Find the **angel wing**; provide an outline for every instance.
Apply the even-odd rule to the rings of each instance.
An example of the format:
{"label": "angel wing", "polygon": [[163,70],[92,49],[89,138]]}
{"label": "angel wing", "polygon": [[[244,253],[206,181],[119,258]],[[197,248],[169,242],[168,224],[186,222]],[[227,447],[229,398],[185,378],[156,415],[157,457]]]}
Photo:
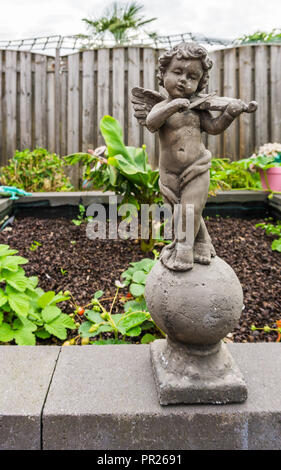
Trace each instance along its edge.
{"label": "angel wing", "polygon": [[166,98],[157,92],[152,90],[146,89],[139,87],[134,87],[131,92],[133,97],[131,99],[135,113],[134,114],[138,121],[142,126],[146,126],[146,120],[147,116],[153,107],[158,103],[164,100]]}

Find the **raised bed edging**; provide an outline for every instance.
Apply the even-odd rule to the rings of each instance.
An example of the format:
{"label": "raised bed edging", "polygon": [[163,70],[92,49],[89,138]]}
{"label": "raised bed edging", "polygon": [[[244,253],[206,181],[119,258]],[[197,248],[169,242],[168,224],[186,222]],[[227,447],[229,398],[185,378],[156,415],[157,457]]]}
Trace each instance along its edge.
{"label": "raised bed edging", "polygon": [[[76,209],[80,203],[87,207],[87,206],[93,203],[109,205],[109,196],[115,196],[115,192],[89,191],[78,192],[55,192],[35,193],[31,196],[21,198],[17,200],[13,201],[2,198],[0,201],[0,217],[6,215],[7,212],[12,212],[14,207],[18,212],[25,208],[31,207],[50,208],[69,208]],[[251,207],[255,207],[256,212],[265,208],[277,218],[281,216],[281,195],[274,195],[272,199],[268,199],[268,194],[264,191],[246,191],[234,190],[232,191],[223,191],[219,192],[214,196],[210,196],[207,201],[206,208],[206,213],[213,214],[216,210],[213,208],[219,208],[222,213],[233,210],[239,213],[239,208],[246,214],[251,212]],[[122,196],[117,196],[118,203],[122,202]]]}
{"label": "raised bed edging", "polygon": [[221,405],[195,405],[159,406],[150,361],[150,349],[148,345],[94,346],[73,347],[43,346],[0,346],[0,449],[91,450],[207,450],[280,450],[281,443],[280,345],[276,343],[242,344],[235,343],[227,345],[244,376],[248,387],[248,399],[244,404]]}

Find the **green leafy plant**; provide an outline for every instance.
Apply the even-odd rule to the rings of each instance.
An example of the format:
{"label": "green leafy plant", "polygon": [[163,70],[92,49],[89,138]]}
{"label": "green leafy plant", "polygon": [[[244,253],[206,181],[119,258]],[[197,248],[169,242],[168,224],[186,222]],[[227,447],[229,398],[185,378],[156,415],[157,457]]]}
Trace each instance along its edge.
{"label": "green leafy plant", "polygon": [[251,189],[261,190],[262,188],[259,174],[249,171],[250,164],[245,164],[246,160],[232,161],[228,158],[213,158],[211,162],[209,195],[214,195],[219,190],[229,190],[236,189],[253,190]]}
{"label": "green leafy plant", "polygon": [[121,279],[124,280],[124,285],[129,287],[129,291],[133,297],[140,299],[144,301],[144,295],[146,279],[147,276],[155,264],[160,254],[154,249],[154,259],[145,258],[137,262],[131,262],[129,268],[121,274]]}
{"label": "green leafy plant", "polygon": [[[146,204],[150,205],[162,201],[159,188],[159,171],[151,169],[145,147],[139,148],[125,146],[123,139],[122,129],[117,120],[110,116],[104,116],[100,123],[100,128],[106,144],[105,156],[95,155],[95,153],[81,153],[69,155],[64,158],[66,163],[73,165],[81,162],[86,168],[84,176],[91,180],[95,188],[112,191],[123,196],[122,203],[126,203],[133,204],[139,211],[141,204]],[[143,251],[150,251],[155,243],[152,239],[152,227],[150,223],[151,230],[147,242],[143,239],[141,247]]]}
{"label": "green leafy plant", "polygon": [[50,153],[45,149],[41,148],[37,148],[32,151],[28,149],[21,151],[16,151],[13,157],[9,160],[8,165],[0,168],[0,184],[3,185],[16,186],[17,188],[32,192],[49,191],[70,191],[74,189],[64,171],[64,160],[54,153]]}
{"label": "green leafy plant", "polygon": [[[79,213],[77,217],[77,219],[72,219],[72,221],[76,226],[80,226],[83,223],[85,223],[92,220],[93,218],[92,216],[86,217],[85,218],[86,208],[82,205],[80,203],[79,208]],[[71,244],[75,244],[76,242],[71,241]]]}
{"label": "green leafy plant", "polygon": [[272,250],[275,251],[281,252],[281,221],[277,221],[275,225],[271,223],[259,223],[254,226],[259,227],[265,230],[267,235],[273,235],[277,237],[279,237],[273,241],[271,245]]}
{"label": "green leafy plant", "polygon": [[[147,311],[144,300],[132,300],[125,303],[124,308],[124,313],[120,314],[113,314],[112,311],[118,296],[119,289],[125,286],[117,281],[116,285],[117,289],[109,310],[106,310],[102,304],[103,291],[97,291],[91,301],[92,309],[85,311],[84,315],[87,320],[80,325],[79,332],[82,338],[87,338],[99,336],[99,340],[90,343],[93,344],[112,344],[112,340],[116,344],[127,343],[126,337],[139,337],[143,331],[155,329],[155,324]],[[150,333],[143,336],[141,342],[146,344],[156,339],[155,335]],[[113,333],[114,339],[105,340],[101,337],[103,333]],[[120,334],[122,339],[118,338]]]}
{"label": "green leafy plant", "polygon": [[267,332],[276,331],[278,334],[276,341],[277,342],[281,342],[281,320],[277,320],[276,323],[276,328],[269,327],[268,325],[263,326],[265,327],[260,328],[256,327],[253,323],[251,326],[251,330],[254,331],[259,330]]}
{"label": "green leafy plant", "polygon": [[139,14],[143,7],[134,1],[127,3],[113,2],[111,6],[107,8],[103,16],[93,19],[83,18],[82,20],[87,26],[88,30],[93,37],[103,42],[107,34],[114,38],[116,44],[130,43],[130,39],[132,36],[132,31],[137,37],[143,29],[143,26],[155,20],[156,18],[145,19],[145,18]]}
{"label": "green leafy plant", "polygon": [[74,329],[75,325],[73,321],[67,314],[63,314],[56,304],[69,299],[61,292],[56,295],[53,291],[44,292],[42,289],[37,287],[38,281],[38,277],[26,277],[24,269],[20,267],[29,261],[21,256],[16,256],[17,250],[10,249],[9,245],[0,245],[0,282],[2,287],[0,289],[0,342],[7,342],[14,341],[19,345],[36,345],[36,337],[43,339],[49,338],[53,335],[62,340],[66,338],[67,334],[67,329]]}
{"label": "green leafy plant", "polygon": [[39,242],[35,241],[33,241],[29,249],[31,250],[29,251],[35,251],[41,246],[43,245]]}
{"label": "green leafy plant", "polygon": [[281,30],[276,28],[274,28],[271,32],[259,31],[257,31],[252,34],[243,36],[236,41],[240,43],[241,44],[264,43],[279,42],[281,42]]}

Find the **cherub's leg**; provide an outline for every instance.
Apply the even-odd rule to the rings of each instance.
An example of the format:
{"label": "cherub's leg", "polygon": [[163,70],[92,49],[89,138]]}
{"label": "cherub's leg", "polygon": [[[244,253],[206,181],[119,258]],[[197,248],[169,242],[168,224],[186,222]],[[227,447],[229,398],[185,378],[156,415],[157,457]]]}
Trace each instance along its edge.
{"label": "cherub's leg", "polygon": [[162,172],[160,182],[160,189],[165,203],[167,203],[171,205],[173,209],[173,225],[175,232],[175,236],[172,243],[163,248],[160,257],[161,262],[169,269],[178,271],[191,269],[193,266],[193,245],[187,249],[184,240],[180,240],[175,229],[175,210],[174,212],[175,205],[180,203],[180,195],[179,191],[180,185],[179,176],[170,173],[168,174]]}
{"label": "cherub's leg", "polygon": [[201,217],[200,226],[198,233],[195,240],[194,249],[194,261],[203,264],[209,264],[211,260],[211,256],[216,256],[215,250],[211,241],[211,239],[206,227],[203,217]]}
{"label": "cherub's leg", "polygon": [[[202,212],[205,205],[208,193],[209,181],[209,173],[207,172],[195,178],[191,181],[181,188],[181,196],[180,200],[182,212],[182,234],[170,248],[173,248],[172,253],[167,250],[163,253],[162,260],[167,267],[176,270],[187,270],[192,268],[194,260],[193,257],[194,242],[200,229],[201,223]],[[187,232],[185,235],[187,217],[186,208],[187,204],[193,206],[194,214],[193,223],[189,230],[193,230],[193,233],[188,232],[188,225],[187,228]]]}

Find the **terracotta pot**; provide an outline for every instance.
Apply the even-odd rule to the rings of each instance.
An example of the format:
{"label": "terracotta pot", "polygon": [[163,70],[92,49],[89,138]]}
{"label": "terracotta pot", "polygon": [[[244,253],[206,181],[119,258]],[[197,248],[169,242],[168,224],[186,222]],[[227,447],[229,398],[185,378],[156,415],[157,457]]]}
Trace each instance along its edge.
{"label": "terracotta pot", "polygon": [[[281,191],[281,167],[273,167],[266,170],[266,173],[268,181],[269,186],[272,191]],[[259,170],[263,189],[268,190],[268,187],[266,183],[264,172],[263,170]]]}

